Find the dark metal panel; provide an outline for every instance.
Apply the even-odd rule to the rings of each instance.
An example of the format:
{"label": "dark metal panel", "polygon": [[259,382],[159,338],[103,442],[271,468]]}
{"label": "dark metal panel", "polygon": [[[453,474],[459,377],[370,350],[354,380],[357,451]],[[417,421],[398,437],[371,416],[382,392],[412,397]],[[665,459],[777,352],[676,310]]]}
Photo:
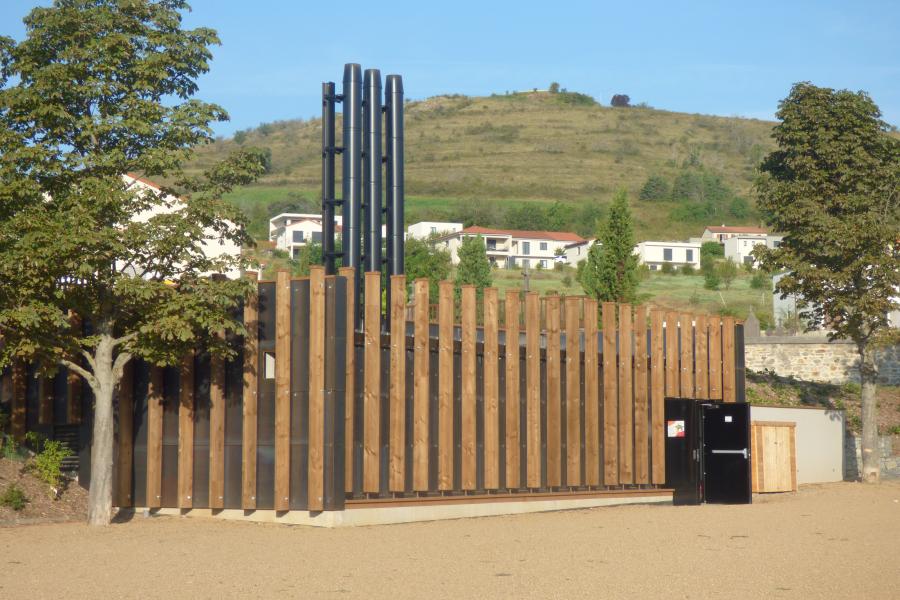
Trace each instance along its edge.
{"label": "dark metal panel", "polygon": [[291,281],[291,356],[290,379],[291,415],[290,438],[290,498],[289,505],[291,510],[306,510],[308,506],[309,404],[309,348],[310,326],[310,279]]}
{"label": "dark metal panel", "polygon": [[354,410],[353,435],[353,495],[362,494],[363,484],[363,450],[364,412],[363,408],[364,404],[363,388],[364,376],[364,348],[361,337],[354,334],[355,340],[354,344],[356,352],[354,364],[356,368],[355,384],[356,388],[351,401],[355,402]]}
{"label": "dark metal panel", "polygon": [[[134,506],[147,506],[146,489],[147,451],[147,395],[149,379],[149,367],[145,362],[136,360],[133,369],[134,439],[134,465],[132,481],[133,485],[132,496]],[[88,411],[86,415],[92,415],[94,411]]]}
{"label": "dark metal panel", "polygon": [[194,450],[192,503],[194,508],[205,508],[209,506],[209,468],[210,450],[209,445],[210,423],[210,361],[208,353],[203,353],[196,356],[194,373],[195,379],[194,400],[195,404],[194,417]]}
{"label": "dark metal panel", "polygon": [[429,455],[429,491],[438,490],[438,474],[437,470],[439,449],[438,445],[439,433],[439,356],[437,340],[429,335]]}
{"label": "dark metal panel", "polygon": [[387,243],[388,274],[400,274],[404,273],[404,125],[404,95],[401,75],[390,74],[386,76],[385,89],[385,107],[386,111],[385,126],[386,160],[387,158],[385,189],[386,187]]}
{"label": "dark metal panel", "polygon": [[271,350],[274,349],[275,337],[275,282],[263,282],[258,285],[259,292],[258,297],[259,344],[260,350],[265,349]]}
{"label": "dark metal panel", "polygon": [[229,509],[237,509],[241,508],[242,495],[242,482],[241,478],[242,456],[242,449],[241,445],[229,444],[226,442],[224,449],[225,481],[224,482],[224,508]]}
{"label": "dark metal panel", "polygon": [[162,449],[163,458],[162,463],[162,480],[161,507],[176,507],[178,503],[178,445],[163,444]]}
{"label": "dark metal panel", "polygon": [[242,494],[242,459],[243,429],[243,408],[242,404],[243,390],[243,344],[240,338],[230,340],[238,352],[234,359],[225,363],[225,394],[226,412],[225,417],[224,476],[224,508],[241,508]]}
{"label": "dark metal panel", "polygon": [[323,507],[327,510],[340,510],[344,509],[345,493],[345,449],[344,444],[346,364],[346,311],[342,309],[346,304],[346,278],[334,278],[326,281],[325,375],[324,382],[325,395],[324,404],[324,449],[323,453],[324,485]]}
{"label": "dark metal panel", "polygon": [[745,361],[745,333],[743,324],[737,324],[735,327],[735,380],[736,402],[746,402],[745,378],[746,374]]}

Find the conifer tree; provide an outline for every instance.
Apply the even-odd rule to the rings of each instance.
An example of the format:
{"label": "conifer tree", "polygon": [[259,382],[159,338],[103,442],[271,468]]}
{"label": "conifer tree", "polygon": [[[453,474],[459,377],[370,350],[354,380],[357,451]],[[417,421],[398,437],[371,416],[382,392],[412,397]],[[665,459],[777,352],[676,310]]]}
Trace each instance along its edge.
{"label": "conifer tree", "polygon": [[457,291],[464,285],[475,285],[480,296],[484,287],[489,287],[492,283],[491,266],[486,254],[486,246],[481,236],[465,236],[458,251],[459,262],[455,282]]}
{"label": "conifer tree", "polygon": [[595,243],[590,250],[582,275],[582,285],[588,294],[601,301],[631,302],[635,299],[638,283],[638,260],[634,252],[634,237],[632,219],[625,190],[619,190],[613,199],[608,218],[599,237],[599,243]]}

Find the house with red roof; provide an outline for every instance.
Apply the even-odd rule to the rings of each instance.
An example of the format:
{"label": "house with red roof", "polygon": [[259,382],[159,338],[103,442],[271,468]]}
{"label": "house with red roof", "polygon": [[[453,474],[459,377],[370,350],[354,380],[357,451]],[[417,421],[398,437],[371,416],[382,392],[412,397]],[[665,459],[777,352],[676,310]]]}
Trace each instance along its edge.
{"label": "house with red roof", "polygon": [[584,238],[572,232],[515,230],[489,228],[478,226],[473,226],[439,237],[435,242],[437,246],[450,252],[453,264],[459,264],[458,250],[465,238],[479,235],[484,239],[488,258],[491,263],[502,268],[524,267],[533,268],[552,268],[555,261],[566,261],[566,247],[574,243],[585,242]]}

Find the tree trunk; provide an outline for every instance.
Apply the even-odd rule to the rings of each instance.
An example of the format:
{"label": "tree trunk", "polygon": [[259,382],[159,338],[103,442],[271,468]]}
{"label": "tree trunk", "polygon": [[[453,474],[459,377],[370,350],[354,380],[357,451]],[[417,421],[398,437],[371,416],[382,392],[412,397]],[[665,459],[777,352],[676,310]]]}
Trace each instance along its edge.
{"label": "tree trunk", "polygon": [[113,393],[116,384],[113,368],[113,340],[110,334],[101,334],[101,338],[96,348],[94,356],[94,385],[91,386],[95,397],[94,419],[91,458],[91,478],[89,490],[88,521],[90,525],[108,526],[112,517],[112,489],[114,432]]}
{"label": "tree trunk", "polygon": [[866,346],[861,346],[859,350],[860,356],[862,440],[861,448],[862,460],[862,481],[869,483],[878,483],[880,479],[880,454],[878,441],[876,388],[877,372],[874,356],[874,351]]}

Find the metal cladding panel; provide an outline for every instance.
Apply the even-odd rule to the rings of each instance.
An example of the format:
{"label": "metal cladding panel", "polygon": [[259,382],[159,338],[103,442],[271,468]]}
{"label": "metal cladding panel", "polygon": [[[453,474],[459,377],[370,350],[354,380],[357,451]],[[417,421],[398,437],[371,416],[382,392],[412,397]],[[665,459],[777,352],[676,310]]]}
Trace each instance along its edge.
{"label": "metal cladding panel", "polygon": [[325,336],[324,418],[325,422],[323,462],[324,476],[324,510],[340,510],[344,508],[345,495],[345,450],[344,443],[346,364],[346,311],[342,309],[346,304],[346,278],[330,278],[325,283],[325,301],[326,313]]}
{"label": "metal cladding panel", "polygon": [[147,506],[146,489],[147,443],[147,396],[149,377],[149,368],[145,362],[136,360],[133,369],[134,439],[133,452],[134,456],[133,487],[132,496],[134,506]]}
{"label": "metal cladding panel", "polygon": [[735,362],[735,386],[736,394],[735,401],[740,403],[746,402],[745,377],[746,379],[745,360],[744,325],[738,324],[735,328],[735,351],[736,355]]}
{"label": "metal cladding panel", "polygon": [[164,382],[163,401],[163,424],[162,445],[173,445],[177,447],[178,443],[179,426],[179,396],[180,380],[178,368],[169,367],[165,367],[163,378]]}
{"label": "metal cladding panel", "polygon": [[242,449],[240,445],[228,444],[227,441],[224,449],[225,473],[225,486],[224,507],[227,509],[237,509],[241,508],[242,493],[242,482],[241,478],[242,460]]}
{"label": "metal cladding panel", "polygon": [[64,369],[59,369],[52,381],[52,390],[53,416],[52,421],[54,425],[64,425],[68,423],[68,380],[67,382],[68,372]]}
{"label": "metal cladding panel", "polygon": [[415,422],[414,399],[415,376],[414,353],[414,338],[407,336],[405,344],[406,351],[404,356],[405,366],[405,388],[406,392],[404,402],[405,419],[404,442],[405,450],[404,473],[404,489],[413,490],[414,454],[414,426]]}
{"label": "metal cladding panel", "polygon": [[520,348],[519,382],[520,396],[518,400],[520,404],[519,410],[520,422],[519,420],[520,468],[520,474],[519,479],[521,488],[525,488],[527,481],[527,465],[528,461],[527,446],[527,425],[528,403],[527,393],[528,389],[527,384],[527,353]]}
{"label": "metal cladding panel", "polygon": [[243,408],[242,404],[243,384],[243,344],[236,338],[234,342],[239,351],[234,359],[225,362],[225,400],[226,404],[224,452],[225,468],[224,472],[225,476],[224,486],[225,490],[224,504],[226,508],[241,508],[242,484]]}
{"label": "metal cladding panel", "polygon": [[436,340],[430,337],[429,342],[429,458],[429,490],[437,490],[438,486],[439,424],[439,354]]}
{"label": "metal cladding panel", "polygon": [[355,382],[356,388],[351,400],[355,402],[353,428],[353,465],[354,469],[353,478],[353,494],[361,494],[363,487],[363,456],[364,402],[363,386],[364,376],[364,357],[365,351],[361,336],[356,336],[355,343],[356,356],[354,363],[356,370]]}
{"label": "metal cladding panel", "polygon": [[196,508],[204,508],[209,506],[209,466],[210,454],[209,445],[210,423],[210,362],[208,354],[204,353],[196,356],[195,364],[194,417],[194,441],[192,505]]}
{"label": "metal cladding panel", "polygon": [[308,508],[309,400],[309,349],[310,327],[310,279],[291,281],[291,366],[290,371],[291,407],[290,446],[291,475],[290,480],[290,509],[295,510],[304,510]]}
{"label": "metal cladding panel", "polygon": [[178,504],[178,446],[165,444],[162,447],[163,458],[162,463],[162,484],[161,507],[176,507]]}
{"label": "metal cladding panel", "polygon": [[257,509],[273,509],[274,505],[274,445],[258,445],[257,462]]}
{"label": "metal cladding panel", "polygon": [[484,461],[485,457],[484,446],[484,385],[484,360],[483,353],[476,352],[476,452],[476,487],[479,491],[484,489]]}
{"label": "metal cladding panel", "polygon": [[[274,349],[275,337],[275,282],[263,282],[258,285],[258,311],[259,333],[259,350],[266,349],[270,350]],[[260,376],[260,381],[264,378]]]}
{"label": "metal cladding panel", "polygon": [[390,450],[389,446],[390,436],[390,402],[389,398],[390,382],[389,366],[390,362],[390,348],[382,345],[380,362],[382,374],[380,379],[381,387],[379,400],[380,450],[379,486],[381,495],[385,496],[390,494],[389,486],[390,468]]}

